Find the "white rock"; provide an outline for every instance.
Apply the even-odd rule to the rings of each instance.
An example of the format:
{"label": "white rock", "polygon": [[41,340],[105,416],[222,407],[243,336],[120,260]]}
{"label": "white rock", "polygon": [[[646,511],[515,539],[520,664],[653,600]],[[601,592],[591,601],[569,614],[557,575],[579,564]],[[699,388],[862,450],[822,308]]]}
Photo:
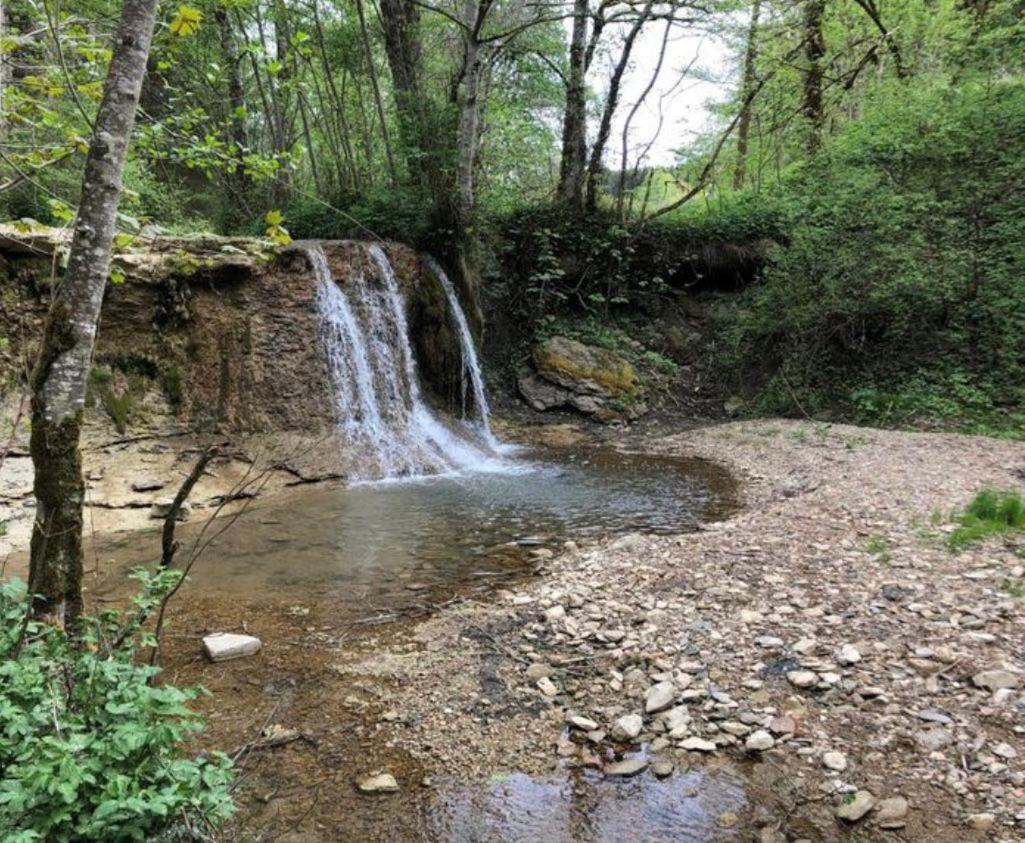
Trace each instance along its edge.
{"label": "white rock", "polygon": [[666,709],[672,705],[676,691],[674,683],[670,681],[664,681],[651,686],[648,690],[645,696],[645,712],[649,714],[657,713]]}
{"label": "white rock", "polygon": [[565,618],[566,614],[565,607],[561,605],[557,605],[549,608],[545,611],[545,615],[548,621],[551,622],[557,621]]}
{"label": "white rock", "polygon": [[649,762],[645,759],[627,759],[605,765],[603,771],[606,776],[623,777],[631,777],[640,773],[648,767]]}
{"label": "white rock", "polygon": [[555,697],[558,693],[558,689],[554,682],[549,677],[541,677],[536,684],[538,688],[545,697]]}
{"label": "white rock", "polygon": [[972,678],[973,683],[978,687],[994,691],[1007,688],[1017,688],[1020,682],[1019,676],[1007,670],[990,670],[975,674]]}
{"label": "white rock", "polygon": [[835,813],[838,818],[853,822],[860,820],[876,804],[876,797],[868,791],[864,790],[860,790],[856,792],[851,800],[843,803],[837,808]]}
{"label": "white rock", "polygon": [[776,744],[771,735],[766,730],[757,730],[748,737],[745,742],[745,749],[752,751],[763,751],[771,748]]}
{"label": "white rock", "polygon": [[795,670],[787,673],[786,676],[790,683],[799,688],[808,688],[812,687],[818,683],[818,677],[816,673],[806,670]]}
{"label": "white rock", "polygon": [[394,776],[388,773],[373,773],[362,776],[357,779],[357,788],[364,793],[386,793],[397,792],[399,788]]}
{"label": "white rock", "polygon": [[202,644],[204,653],[211,661],[218,662],[249,656],[258,652],[262,646],[260,639],[248,635],[229,633],[216,633],[203,637]]}
{"label": "white rock", "polygon": [[822,763],[828,769],[838,772],[844,771],[847,767],[848,762],[846,757],[842,752],[836,751],[826,751],[822,757]]}
{"label": "white rock", "polygon": [[697,737],[690,737],[681,742],[680,747],[685,750],[704,752],[712,752],[717,748],[713,742]]}
{"label": "white rock", "polygon": [[[173,503],[173,499],[165,499],[152,503],[150,510],[150,519],[165,519],[170,513]],[[182,503],[176,515],[176,520],[181,521],[188,520],[191,510],[187,503]]]}
{"label": "white rock", "polygon": [[639,735],[643,727],[643,718],[638,714],[629,714],[621,717],[614,723],[610,730],[610,734],[613,740],[622,741],[631,741]]}
{"label": "white rock", "polygon": [[861,661],[862,657],[860,651],[854,646],[850,644],[845,644],[840,649],[837,655],[837,659],[843,664],[852,665]]}
{"label": "white rock", "polygon": [[576,729],[587,732],[598,730],[598,724],[589,718],[578,715],[571,714],[566,717],[567,724]]}
{"label": "white rock", "polygon": [[983,831],[989,830],[994,826],[996,818],[994,814],[990,813],[979,813],[967,816],[967,822],[973,829]]}

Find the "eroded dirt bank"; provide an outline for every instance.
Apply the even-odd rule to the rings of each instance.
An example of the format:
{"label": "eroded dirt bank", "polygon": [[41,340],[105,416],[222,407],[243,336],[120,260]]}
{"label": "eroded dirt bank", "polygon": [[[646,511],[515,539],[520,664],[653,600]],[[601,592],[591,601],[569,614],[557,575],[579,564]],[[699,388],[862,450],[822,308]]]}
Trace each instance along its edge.
{"label": "eroded dirt bank", "polygon": [[1025,813],[1024,599],[1012,595],[1023,574],[1018,540],[995,540],[956,555],[945,547],[946,520],[933,516],[964,505],[979,487],[1021,488],[1025,445],[978,438],[879,431],[808,423],[764,421],[718,426],[645,443],[646,448],[722,460],[744,479],[746,506],[737,516],[697,534],[674,538],[631,535],[594,547],[568,549],[547,563],[545,577],[500,594],[494,603],[471,603],[442,613],[416,629],[409,642],[380,646],[368,641],[346,659],[347,671],[381,677],[390,687],[379,739],[403,748],[428,769],[471,782],[508,769],[542,774],[563,766],[609,767],[611,742],[647,742],[653,763],[641,776],[715,763],[727,757],[745,761],[750,781],[767,783],[774,796],[755,810],[721,823],[763,840],[903,837],[912,840],[1020,839]]}

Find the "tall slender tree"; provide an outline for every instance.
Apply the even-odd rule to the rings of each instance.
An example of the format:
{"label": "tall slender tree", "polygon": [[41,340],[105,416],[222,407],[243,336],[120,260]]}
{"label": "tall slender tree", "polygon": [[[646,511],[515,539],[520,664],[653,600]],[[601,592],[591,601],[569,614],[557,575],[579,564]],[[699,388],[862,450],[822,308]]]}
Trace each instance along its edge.
{"label": "tall slender tree", "polygon": [[84,491],[79,443],[86,388],[104,291],[108,277],[125,161],[148,59],[157,10],[157,0],[124,0],[114,49],[89,144],[78,211],[73,230],[66,271],[48,315],[40,355],[31,378],[32,400],[31,454],[35,473],[36,514],[31,542],[30,590],[38,596],[33,606],[38,614],[57,617],[67,623],[78,617],[82,607],[82,538]]}
{"label": "tall slender tree", "polygon": [[753,0],[746,42],[742,74],[741,91],[741,111],[738,123],[736,150],[737,158],[734,172],[733,187],[738,190],[744,187],[745,181],[750,128],[752,120],[753,102],[749,94],[754,89],[757,57],[758,53],[758,35],[761,6],[761,0]]}

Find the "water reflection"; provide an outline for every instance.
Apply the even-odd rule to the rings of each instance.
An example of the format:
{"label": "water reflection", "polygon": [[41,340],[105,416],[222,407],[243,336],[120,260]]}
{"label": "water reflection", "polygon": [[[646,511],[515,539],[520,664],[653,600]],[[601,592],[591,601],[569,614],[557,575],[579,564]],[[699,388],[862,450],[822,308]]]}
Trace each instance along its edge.
{"label": "water reflection", "polygon": [[[526,454],[531,470],[519,473],[452,475],[413,482],[370,484],[355,487],[313,490],[281,502],[255,506],[211,545],[192,573],[194,583],[222,594],[296,593],[298,597],[329,596],[340,601],[393,598],[521,567],[524,551],[514,543],[528,535],[551,541],[630,531],[673,533],[691,530],[701,521],[716,517],[730,501],[730,483],[721,470],[705,462],[591,449],[567,452],[560,460]],[[156,539],[136,534],[100,549],[101,569],[111,572],[108,582],[113,588],[126,566],[149,563],[156,553]],[[178,530],[184,555],[201,525],[201,517]]]}
{"label": "water reflection", "polygon": [[660,782],[647,775],[628,780],[603,780],[597,772],[557,779],[535,779],[519,773],[495,778],[483,786],[441,787],[427,814],[427,839],[463,843],[621,843],[628,840],[655,843],[732,839],[733,833],[719,824],[718,820],[723,814],[740,811],[745,797],[741,781],[725,771],[687,771]]}

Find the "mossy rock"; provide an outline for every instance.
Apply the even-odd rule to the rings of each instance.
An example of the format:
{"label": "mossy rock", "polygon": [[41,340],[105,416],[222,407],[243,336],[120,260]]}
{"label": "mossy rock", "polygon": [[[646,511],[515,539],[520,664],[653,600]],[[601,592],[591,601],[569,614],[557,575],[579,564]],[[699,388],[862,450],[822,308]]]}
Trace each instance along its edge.
{"label": "mossy rock", "polygon": [[642,391],[635,369],[629,362],[613,352],[581,343],[565,337],[554,336],[534,350],[534,363],[539,374],[547,380],[579,395],[592,395],[610,399],[632,400],[640,395]]}

